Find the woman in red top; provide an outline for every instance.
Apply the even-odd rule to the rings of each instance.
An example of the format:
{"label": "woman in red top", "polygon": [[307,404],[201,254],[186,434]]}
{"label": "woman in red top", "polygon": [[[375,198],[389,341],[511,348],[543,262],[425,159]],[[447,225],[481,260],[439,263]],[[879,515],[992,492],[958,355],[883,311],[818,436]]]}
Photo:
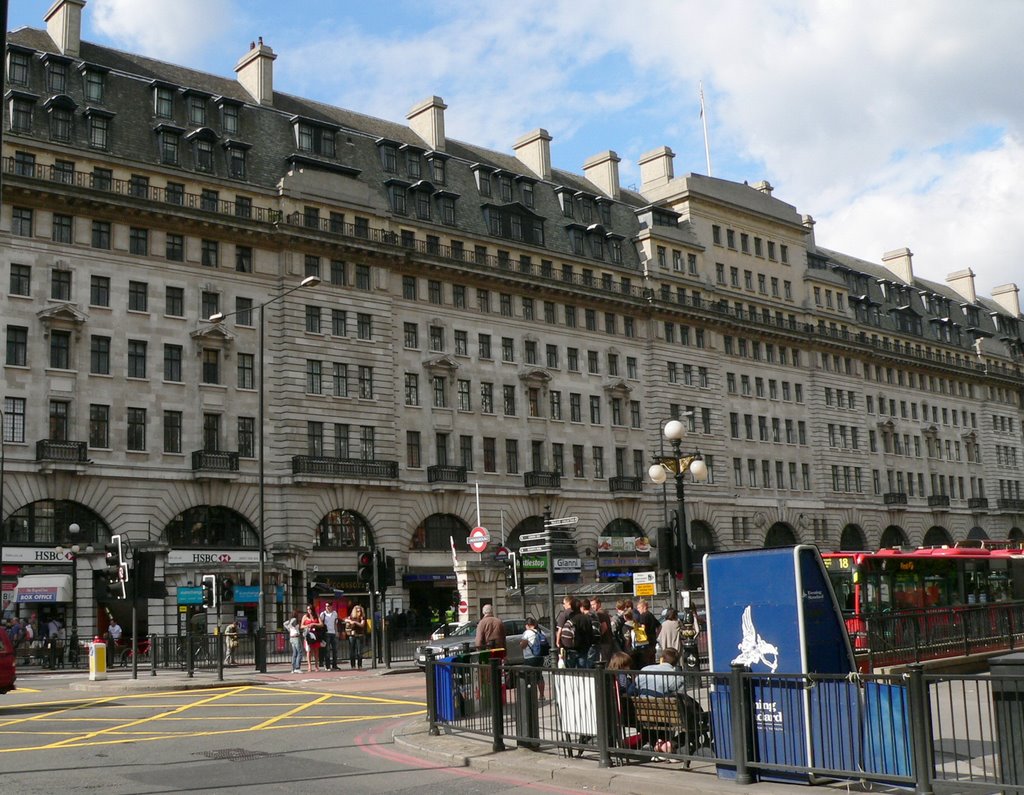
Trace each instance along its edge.
{"label": "woman in red top", "polygon": [[312,672],[315,668],[319,671],[319,667],[313,660],[318,657],[319,649],[323,639],[322,635],[324,628],[312,605],[308,605],[301,622],[301,628],[307,655],[307,672]]}

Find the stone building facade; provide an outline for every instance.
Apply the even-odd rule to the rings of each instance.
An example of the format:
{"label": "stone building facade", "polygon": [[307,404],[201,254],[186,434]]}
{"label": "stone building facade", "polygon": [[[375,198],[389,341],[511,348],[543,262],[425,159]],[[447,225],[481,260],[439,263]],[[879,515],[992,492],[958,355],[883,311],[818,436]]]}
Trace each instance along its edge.
{"label": "stone building facade", "polygon": [[[978,296],[968,267],[939,284],[915,277],[907,248],[868,263],[816,244],[813,220],[774,196],[769,183],[739,184],[695,174],[675,177],[673,151],[663,146],[641,157],[639,190],[621,187],[616,153],[600,152],[575,173],[553,167],[545,130],[525,134],[505,154],[446,137],[444,101],[431,96],[397,124],[273,90],[274,51],[254,41],[229,79],[80,41],[82,0],[57,0],[41,28],[8,34],[3,140],[2,259],[4,463],[4,564],[9,586],[26,573],[67,571],[69,542],[100,548],[111,532],[126,534],[135,549],[157,553],[146,627],[164,632],[193,611],[176,594],[209,572],[231,580],[236,590],[220,609],[251,618],[261,530],[265,540],[268,623],[277,624],[318,588],[360,599],[356,550],[378,544],[397,560],[389,608],[440,609],[453,599],[452,544],[464,555],[470,528],[485,524],[496,547],[540,529],[544,514],[579,517],[576,553],[558,561],[559,588],[620,581],[656,565],[651,545],[675,498],[645,479],[665,421],[680,416],[689,427],[683,450],[702,453],[713,477],[686,488],[691,540],[700,551],[804,542],[830,550],[1022,537],[1022,336],[1024,325],[1015,284]],[[105,603],[88,574],[102,564],[94,553],[74,563],[80,624],[102,626]]]}

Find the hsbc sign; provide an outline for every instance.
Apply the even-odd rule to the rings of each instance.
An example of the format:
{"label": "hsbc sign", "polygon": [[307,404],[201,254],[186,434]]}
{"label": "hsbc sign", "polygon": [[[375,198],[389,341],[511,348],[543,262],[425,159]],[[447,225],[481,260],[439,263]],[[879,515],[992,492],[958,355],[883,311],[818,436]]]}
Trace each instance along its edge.
{"label": "hsbc sign", "polygon": [[168,555],[168,564],[187,565],[225,565],[239,563],[258,563],[259,557],[258,550],[209,550],[205,551],[185,550],[172,550]]}

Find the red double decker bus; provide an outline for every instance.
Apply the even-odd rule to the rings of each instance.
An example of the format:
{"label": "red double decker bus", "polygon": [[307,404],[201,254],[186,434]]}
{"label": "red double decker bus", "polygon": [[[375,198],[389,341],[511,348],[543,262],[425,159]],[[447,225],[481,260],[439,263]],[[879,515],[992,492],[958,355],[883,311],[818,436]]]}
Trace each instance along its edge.
{"label": "red double decker bus", "polygon": [[862,648],[866,619],[874,615],[914,613],[977,605],[1024,600],[1024,550],[1002,545],[998,548],[966,547],[940,547],[913,549],[895,548],[869,552],[843,552],[821,553],[856,648]]}

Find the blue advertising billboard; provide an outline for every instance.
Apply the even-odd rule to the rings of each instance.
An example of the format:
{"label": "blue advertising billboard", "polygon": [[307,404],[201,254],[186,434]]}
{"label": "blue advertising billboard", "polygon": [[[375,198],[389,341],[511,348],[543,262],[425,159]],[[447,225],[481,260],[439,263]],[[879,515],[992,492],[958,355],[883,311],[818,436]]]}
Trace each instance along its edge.
{"label": "blue advertising billboard", "polygon": [[[709,554],[704,561],[710,668],[716,674],[728,674],[734,664],[746,666],[753,674],[849,674],[857,669],[843,617],[816,546],[800,546]],[[811,758],[820,758],[822,745],[843,747],[826,736],[830,730],[815,719],[809,694],[798,676],[754,679],[751,691],[756,759],[771,764],[805,766]],[[722,711],[728,710],[728,685],[721,679],[716,685],[715,706]],[[806,778],[781,773],[774,777],[783,779]],[[729,776],[729,768],[722,766],[719,773]],[[844,690],[839,701],[850,697]]]}

